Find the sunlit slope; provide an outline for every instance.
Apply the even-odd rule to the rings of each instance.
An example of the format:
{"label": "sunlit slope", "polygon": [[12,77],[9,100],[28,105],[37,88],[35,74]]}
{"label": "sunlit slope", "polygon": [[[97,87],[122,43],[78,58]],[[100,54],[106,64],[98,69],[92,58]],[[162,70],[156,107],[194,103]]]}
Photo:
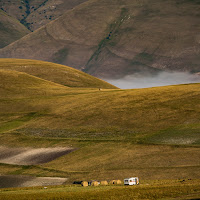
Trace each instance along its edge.
{"label": "sunlit slope", "polygon": [[42,111],[47,109],[45,105],[45,99],[55,96],[61,95],[65,94],[68,87],[61,85],[45,80],[41,79],[25,73],[9,70],[4,70],[0,69],[0,133],[3,132],[15,129],[22,126],[33,118]]}
{"label": "sunlit slope", "polygon": [[0,48],[2,48],[15,41],[21,38],[30,32],[27,28],[22,25],[18,20],[10,16],[7,13],[3,12],[0,8]]}
{"label": "sunlit slope", "polygon": [[[22,133],[47,137],[57,137],[87,139],[129,139],[135,142],[166,143],[167,144],[200,144],[200,139],[199,135],[200,125],[200,84],[186,85],[172,86],[135,90],[104,90],[100,91],[97,89],[68,89],[66,94],[50,98],[30,99],[29,102],[34,110],[39,107],[40,109],[40,117],[29,123],[22,129],[17,131]],[[6,111],[16,113],[13,109],[10,111],[9,107],[2,108],[2,112]],[[9,102],[10,106],[13,103]],[[16,103],[23,102],[23,100]]]}
{"label": "sunlit slope", "polygon": [[[52,83],[21,72],[1,70],[1,88],[6,88],[6,90],[1,89],[0,94],[0,140],[5,146],[32,147],[62,147],[71,146],[77,150],[44,165],[27,167],[12,165],[0,164],[0,169],[5,174],[16,174],[46,176],[56,176],[69,177],[70,184],[75,180],[91,180],[95,179],[102,180],[120,179],[131,176],[138,176],[142,179],[194,179],[199,177],[199,172],[200,118],[200,84],[193,84],[132,90],[106,89],[100,90],[97,88],[71,88]],[[150,145],[152,144],[169,144],[167,145]],[[9,94],[8,88],[13,89]],[[35,88],[42,88],[38,92]],[[19,82],[25,83],[22,86]]]}
{"label": "sunlit slope", "polygon": [[192,73],[197,73],[200,71],[199,46],[199,25],[200,21],[199,14],[199,1],[179,0],[170,0],[166,1],[160,0],[145,0],[141,1],[135,0],[88,0],[88,1],[65,13],[55,20],[49,23],[25,37],[6,47],[0,50],[0,57],[4,58],[6,57],[35,59],[55,62],[76,68],[93,75],[106,78],[119,78],[128,75],[137,73],[146,74],[155,74],[161,71],[169,70],[174,71],[188,71]]}
{"label": "sunlit slope", "polygon": [[11,130],[28,135],[34,135],[46,137],[57,137],[87,139],[95,139],[130,140],[134,142],[139,142],[173,144],[200,144],[200,84],[191,84],[132,90],[108,89],[99,90],[99,87],[104,88],[114,87],[100,80],[71,68],[46,62],[27,60],[1,59],[0,66],[0,132]]}
{"label": "sunlit slope", "polygon": [[0,88],[0,98],[14,98],[25,97],[30,98],[38,95],[44,97],[47,95],[60,94],[60,92],[62,93],[66,92],[67,87],[48,81],[32,76],[22,72],[20,72],[9,70],[4,70],[0,69],[0,81],[1,79]]}
{"label": "sunlit slope", "polygon": [[63,85],[71,87],[75,87],[94,88],[106,88],[114,89],[118,88],[104,81],[94,77],[75,69],[65,66],[53,63],[46,62],[33,60],[11,59],[0,59],[0,69],[7,69],[22,72],[47,80]]}

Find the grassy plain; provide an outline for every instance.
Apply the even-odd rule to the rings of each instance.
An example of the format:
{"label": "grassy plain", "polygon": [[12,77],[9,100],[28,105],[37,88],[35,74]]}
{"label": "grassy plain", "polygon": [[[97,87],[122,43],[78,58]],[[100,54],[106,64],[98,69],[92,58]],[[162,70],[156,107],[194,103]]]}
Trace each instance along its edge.
{"label": "grassy plain", "polygon": [[37,200],[48,199],[50,200],[55,199],[61,200],[68,199],[111,199],[115,200],[116,199],[161,199],[175,199],[173,198],[182,199],[198,199],[200,194],[199,185],[199,181],[195,180],[188,180],[184,183],[177,181],[167,180],[165,181],[145,181],[138,186],[129,187],[125,186],[109,186],[89,187],[85,188],[78,186],[65,186],[49,187],[46,190],[40,187],[31,188],[11,189],[4,189],[0,190],[0,199],[10,199],[8,200],[17,199],[24,199],[28,200],[39,199]]}
{"label": "grassy plain", "polygon": [[[9,139],[9,143],[15,143],[20,147],[27,143],[27,146],[38,147],[42,146],[53,147],[61,146],[65,147],[68,146],[77,148],[77,150],[48,163],[39,165],[23,166],[0,164],[0,170],[6,175],[23,175],[44,176],[67,177],[69,178],[68,183],[71,183],[76,180],[104,180],[121,179],[132,176],[139,176],[143,180],[181,179],[193,179],[200,178],[200,165],[199,158],[200,154],[199,147],[183,146],[155,145],[146,145],[136,144],[126,141],[82,141],[68,140],[63,138],[59,140],[55,139],[27,138],[23,138],[13,137],[11,138],[7,137],[7,142]],[[1,137],[3,145],[6,141]]]}

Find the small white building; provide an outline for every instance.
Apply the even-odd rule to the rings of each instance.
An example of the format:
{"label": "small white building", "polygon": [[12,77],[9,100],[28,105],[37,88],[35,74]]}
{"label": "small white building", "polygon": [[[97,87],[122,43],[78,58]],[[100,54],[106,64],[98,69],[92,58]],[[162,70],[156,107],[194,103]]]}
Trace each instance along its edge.
{"label": "small white building", "polygon": [[139,183],[139,178],[137,177],[130,177],[132,178],[128,178],[124,179],[124,185],[138,185]]}

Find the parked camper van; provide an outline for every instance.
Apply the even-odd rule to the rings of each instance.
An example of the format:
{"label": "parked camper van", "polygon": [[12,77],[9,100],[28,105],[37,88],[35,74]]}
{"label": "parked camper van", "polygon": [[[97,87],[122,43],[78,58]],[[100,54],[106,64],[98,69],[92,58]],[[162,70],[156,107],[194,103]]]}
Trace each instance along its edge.
{"label": "parked camper van", "polygon": [[124,179],[124,185],[138,185],[139,183],[139,178],[137,177],[130,177],[132,178],[128,178]]}

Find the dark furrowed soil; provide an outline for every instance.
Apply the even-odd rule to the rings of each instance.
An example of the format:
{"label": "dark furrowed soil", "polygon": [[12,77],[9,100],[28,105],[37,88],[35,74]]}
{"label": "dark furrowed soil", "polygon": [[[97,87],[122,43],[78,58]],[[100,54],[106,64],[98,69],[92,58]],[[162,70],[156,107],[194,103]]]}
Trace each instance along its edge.
{"label": "dark furrowed soil", "polygon": [[13,148],[3,147],[4,146],[0,147],[0,163],[12,164],[19,165],[30,165],[41,164],[49,162],[59,157],[67,154],[73,151],[75,149],[66,147],[66,148],[41,148],[37,149],[23,148]]}
{"label": "dark furrowed soil", "polygon": [[6,176],[2,175],[4,176],[0,176],[0,188],[4,188],[19,187],[26,187],[43,186],[56,185],[60,185],[64,184],[67,180],[67,178],[51,177],[37,177],[25,176],[21,176],[17,175],[17,176],[12,175]]}

